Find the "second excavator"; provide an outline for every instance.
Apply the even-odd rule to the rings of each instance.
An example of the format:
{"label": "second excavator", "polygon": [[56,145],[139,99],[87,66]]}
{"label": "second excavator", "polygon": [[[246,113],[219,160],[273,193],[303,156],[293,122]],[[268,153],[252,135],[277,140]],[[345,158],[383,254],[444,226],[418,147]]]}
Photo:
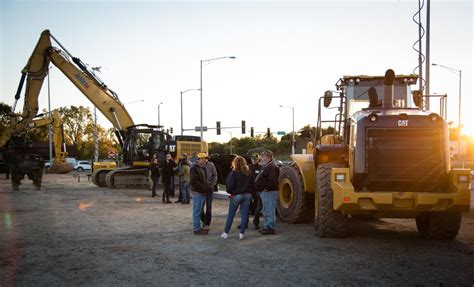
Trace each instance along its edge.
{"label": "second excavator", "polygon": [[[21,130],[25,130],[37,115],[38,109],[38,98],[44,79],[48,72],[50,62],[54,64],[89,100],[113,125],[121,150],[122,167],[116,168],[111,166],[95,169],[92,175],[93,181],[97,186],[106,187],[145,187],[149,185],[148,168],[151,155],[156,154],[159,160],[163,160],[167,152],[176,152],[176,143],[169,134],[164,131],[162,126],[157,126],[145,124],[135,124],[133,120],[116,93],[112,90],[78,58],[72,56],[60,42],[48,30],[43,31],[27,64],[23,70],[13,107],[14,111],[26,79],[26,90],[22,115],[15,115],[5,133],[0,140],[0,147]],[[197,151],[207,151],[207,145],[202,140]],[[52,41],[58,44],[60,48],[53,47]],[[34,158],[31,165],[35,165]]]}

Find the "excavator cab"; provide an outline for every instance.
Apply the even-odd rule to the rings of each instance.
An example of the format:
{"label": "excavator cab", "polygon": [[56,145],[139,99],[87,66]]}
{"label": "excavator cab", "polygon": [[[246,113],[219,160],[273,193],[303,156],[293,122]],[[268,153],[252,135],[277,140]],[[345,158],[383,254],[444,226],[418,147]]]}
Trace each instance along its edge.
{"label": "excavator cab", "polygon": [[159,162],[163,161],[167,152],[175,150],[169,146],[174,146],[174,144],[170,143],[171,137],[167,134],[159,127],[150,125],[143,124],[141,125],[135,125],[128,128],[124,139],[123,150],[123,161],[124,165],[133,167],[148,166],[152,158],[156,153]]}

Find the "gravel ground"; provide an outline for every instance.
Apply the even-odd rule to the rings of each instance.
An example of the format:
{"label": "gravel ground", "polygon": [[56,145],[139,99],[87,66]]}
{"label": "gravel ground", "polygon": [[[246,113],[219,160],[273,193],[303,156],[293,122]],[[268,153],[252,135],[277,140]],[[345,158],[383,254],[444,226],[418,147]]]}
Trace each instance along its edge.
{"label": "gravel ground", "polygon": [[287,286],[291,285],[312,286],[342,285],[357,286],[375,285],[412,286],[474,286],[474,212],[465,214],[459,236],[453,241],[431,241],[420,239],[413,220],[397,219],[369,221],[350,221],[350,237],[342,239],[320,239],[315,236],[311,224],[291,225],[278,221],[276,236],[261,236],[256,230],[247,230],[245,240],[238,240],[238,229],[233,228],[227,241],[220,238],[227,212],[227,200],[215,199],[213,209],[214,215],[209,236],[192,235],[191,205],[162,204],[160,199],[150,197],[151,191],[97,188],[83,176],[80,183],[71,174],[63,175],[45,175],[41,192],[34,190],[31,181],[25,180],[20,192],[12,192],[9,181],[0,178],[0,286],[30,286],[85,285],[89,286],[146,285],[187,285]]}

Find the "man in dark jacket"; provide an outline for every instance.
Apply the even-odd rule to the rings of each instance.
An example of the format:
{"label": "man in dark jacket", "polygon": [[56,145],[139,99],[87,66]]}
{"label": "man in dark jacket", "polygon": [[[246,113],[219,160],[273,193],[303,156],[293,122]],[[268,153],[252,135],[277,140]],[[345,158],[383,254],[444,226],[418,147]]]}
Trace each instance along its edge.
{"label": "man in dark jacket", "polygon": [[201,226],[201,214],[206,197],[207,193],[213,191],[209,186],[207,173],[205,168],[207,153],[199,153],[197,156],[197,163],[192,166],[190,170],[190,182],[191,190],[193,194],[193,226],[194,234],[199,235],[208,235],[208,230],[202,229]]}
{"label": "man in dark jacket", "polygon": [[263,208],[264,224],[264,229],[259,232],[263,235],[271,235],[275,234],[275,229],[276,215],[275,210],[278,193],[278,188],[279,168],[275,164],[273,160],[273,151],[267,150],[261,153],[263,166],[262,169],[256,179],[255,186],[256,191],[260,193],[260,197],[262,201]]}
{"label": "man in dark jacket", "polygon": [[[256,230],[258,230],[259,229],[260,219],[262,208],[262,203],[260,197],[260,192],[256,191],[254,185],[253,188],[252,192],[253,202],[251,207],[251,211],[253,207],[254,218],[253,223]],[[261,160],[259,155],[258,153],[254,153],[251,157],[251,164],[249,167],[250,173],[252,177],[252,182],[253,180],[254,184],[257,177],[261,170],[260,160]]]}
{"label": "man in dark jacket", "polygon": [[206,169],[208,186],[210,188],[206,196],[206,198],[203,211],[201,213],[201,220],[203,223],[203,229],[209,230],[212,218],[212,211],[213,193],[217,184],[217,173],[215,165],[211,162],[209,160],[207,153],[202,153],[206,155],[205,162],[203,167]]}
{"label": "man in dark jacket", "polygon": [[172,203],[169,199],[171,185],[172,176],[173,176],[176,164],[171,158],[171,155],[168,153],[166,156],[166,160],[162,162],[161,171],[163,190],[163,194],[162,201],[165,203]]}
{"label": "man in dark jacket", "polygon": [[152,197],[154,197],[158,194],[156,194],[156,190],[158,183],[160,175],[159,167],[158,164],[158,160],[156,157],[156,155],[154,155],[152,159],[152,163],[150,165],[149,169],[151,174],[152,184]]}

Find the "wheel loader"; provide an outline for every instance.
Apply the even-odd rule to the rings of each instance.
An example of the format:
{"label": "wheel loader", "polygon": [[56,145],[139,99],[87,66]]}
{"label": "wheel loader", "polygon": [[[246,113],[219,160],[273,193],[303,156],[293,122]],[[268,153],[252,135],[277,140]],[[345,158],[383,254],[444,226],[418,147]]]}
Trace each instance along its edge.
{"label": "wheel loader", "polygon": [[[450,161],[447,122],[439,114],[421,109],[424,99],[419,91],[411,91],[410,86],[416,84],[417,75],[396,75],[390,68],[383,76],[343,76],[336,84],[337,91],[328,91],[319,99],[317,128],[318,134],[313,144],[307,145],[311,153],[293,155],[291,164],[284,165],[280,171],[278,200],[277,205],[278,213],[283,220],[292,223],[309,222],[314,219],[314,227],[318,237],[343,237],[348,235],[348,219],[352,217],[395,218],[414,218],[421,237],[432,239],[454,239],[458,233],[461,223],[462,213],[470,210],[470,170],[452,168]],[[334,127],[334,133],[321,136],[322,128],[328,125]]]}

